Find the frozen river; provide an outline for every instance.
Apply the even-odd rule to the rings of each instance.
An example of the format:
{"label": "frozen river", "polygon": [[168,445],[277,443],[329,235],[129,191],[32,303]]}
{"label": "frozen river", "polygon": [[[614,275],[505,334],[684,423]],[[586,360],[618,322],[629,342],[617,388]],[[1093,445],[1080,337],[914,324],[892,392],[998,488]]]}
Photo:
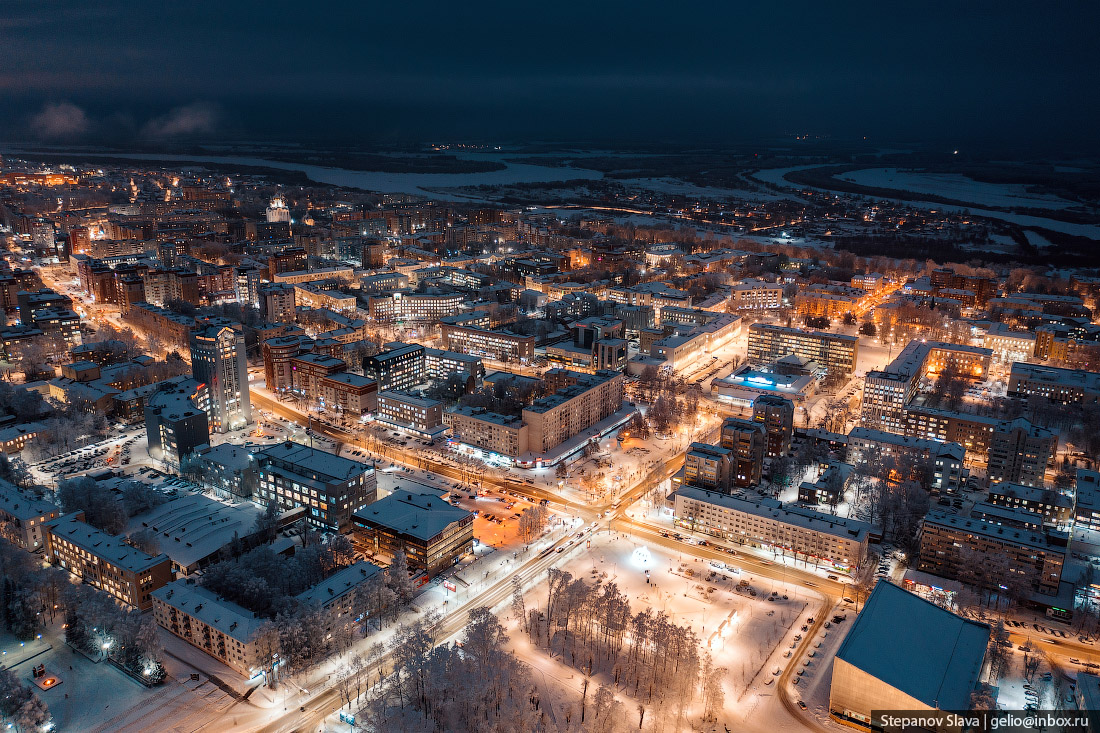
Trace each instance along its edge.
{"label": "frozen river", "polygon": [[[562,181],[573,179],[600,179],[603,175],[597,171],[566,167],[554,167],[506,162],[509,155],[500,153],[462,153],[455,156],[463,160],[500,162],[507,167],[500,170],[475,173],[396,173],[373,171],[362,171],[272,160],[257,157],[237,156],[203,155],[139,154],[106,152],[70,151],[77,155],[139,160],[149,160],[184,163],[214,163],[228,165],[253,166],[303,172],[314,182],[386,193],[426,194],[442,188],[469,186]],[[33,151],[9,150],[10,154],[29,153]],[[71,152],[62,150],[50,150],[51,153]]]}

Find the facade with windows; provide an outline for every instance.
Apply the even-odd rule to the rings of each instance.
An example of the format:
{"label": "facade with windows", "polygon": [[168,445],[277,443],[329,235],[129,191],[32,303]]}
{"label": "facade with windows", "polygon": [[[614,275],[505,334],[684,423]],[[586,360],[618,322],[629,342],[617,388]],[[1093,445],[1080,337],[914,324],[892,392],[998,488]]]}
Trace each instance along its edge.
{"label": "facade with windows", "polygon": [[254,454],[260,476],[254,500],[262,506],[274,501],[281,511],[305,507],[309,522],[319,528],[331,531],[338,531],[348,526],[352,513],[376,500],[377,496],[377,482],[374,467],[289,441],[269,448]]}
{"label": "facade with windows", "polygon": [[109,594],[119,601],[144,612],[152,608],[152,592],[172,581],[171,559],[165,554],[152,556],[126,543],[125,539],[107,534],[85,523],[83,512],[74,512],[49,521],[45,525],[44,535],[47,560],[52,564],[60,566],[75,577]]}
{"label": "facade with windows", "polygon": [[747,500],[723,493],[684,485],[673,493],[675,521],[678,527],[707,534],[728,541],[771,549],[778,554],[790,555],[842,570],[852,569],[860,565],[866,557],[868,543],[875,530],[871,524],[769,499]]}
{"label": "facade with windows", "polygon": [[392,494],[355,513],[352,521],[357,535],[375,554],[393,558],[399,551],[404,551],[410,569],[433,575],[451,566],[473,550],[473,513],[452,505],[437,496],[398,490]]}

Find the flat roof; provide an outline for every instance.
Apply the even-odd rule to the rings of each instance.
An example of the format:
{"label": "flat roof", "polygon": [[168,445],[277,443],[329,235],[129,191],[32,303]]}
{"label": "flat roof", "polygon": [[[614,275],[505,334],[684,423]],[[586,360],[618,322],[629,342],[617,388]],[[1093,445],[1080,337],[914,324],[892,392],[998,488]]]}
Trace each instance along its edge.
{"label": "flat roof", "polygon": [[353,514],[353,520],[369,521],[386,527],[400,533],[426,541],[441,533],[450,525],[473,515],[470,511],[452,505],[436,496],[431,496],[406,490],[397,490],[388,496],[372,503]]}
{"label": "flat roof", "polygon": [[79,513],[75,512],[57,518],[45,523],[51,533],[71,543],[93,555],[130,572],[138,573],[169,560],[168,556],[163,553],[154,557],[126,543],[123,538],[110,535],[76,518]]}
{"label": "flat roof", "polygon": [[304,445],[288,441],[277,444],[257,453],[258,456],[264,456],[297,465],[306,471],[319,473],[338,480],[345,480],[374,469],[369,465]]}
{"label": "flat roof", "polygon": [[1067,552],[1066,547],[1053,545],[1045,534],[1022,529],[1007,527],[973,517],[964,517],[934,510],[928,513],[924,519],[925,525],[937,525],[991,538],[1011,544],[1030,547],[1063,555]]}
{"label": "flat roof", "polygon": [[887,581],[879,581],[837,652],[836,656],[867,674],[931,707],[947,710],[967,710],[970,706],[970,693],[979,679],[990,634],[988,625],[959,617],[922,598]]}
{"label": "flat roof", "polygon": [[403,403],[420,407],[432,407],[442,405],[442,401],[418,396],[403,392],[395,391],[384,391],[379,393],[379,400],[384,400]]}

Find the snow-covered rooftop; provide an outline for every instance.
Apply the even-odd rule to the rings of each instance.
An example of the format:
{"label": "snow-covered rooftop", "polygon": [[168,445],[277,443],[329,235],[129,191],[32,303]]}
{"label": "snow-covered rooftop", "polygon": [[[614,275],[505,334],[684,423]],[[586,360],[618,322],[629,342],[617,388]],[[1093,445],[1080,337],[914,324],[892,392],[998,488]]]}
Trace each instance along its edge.
{"label": "snow-covered rooftop", "polygon": [[922,598],[886,581],[881,581],[876,586],[835,656],[881,681],[930,706],[945,710],[967,710],[970,706],[969,694],[979,678],[990,633],[988,625],[959,617]]}

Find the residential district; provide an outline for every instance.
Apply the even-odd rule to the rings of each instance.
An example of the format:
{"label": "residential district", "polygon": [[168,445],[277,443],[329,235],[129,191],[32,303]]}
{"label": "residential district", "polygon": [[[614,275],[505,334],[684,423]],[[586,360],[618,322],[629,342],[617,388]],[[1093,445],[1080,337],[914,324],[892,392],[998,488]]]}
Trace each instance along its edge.
{"label": "residential district", "polygon": [[1100,710],[1100,603],[1100,277],[1084,271],[920,261],[685,227],[631,222],[597,211],[464,203],[271,180],[267,175],[124,164],[43,166],[8,156],[0,170],[0,432],[3,714],[10,728],[71,731],[512,730],[882,730],[881,711]]}

